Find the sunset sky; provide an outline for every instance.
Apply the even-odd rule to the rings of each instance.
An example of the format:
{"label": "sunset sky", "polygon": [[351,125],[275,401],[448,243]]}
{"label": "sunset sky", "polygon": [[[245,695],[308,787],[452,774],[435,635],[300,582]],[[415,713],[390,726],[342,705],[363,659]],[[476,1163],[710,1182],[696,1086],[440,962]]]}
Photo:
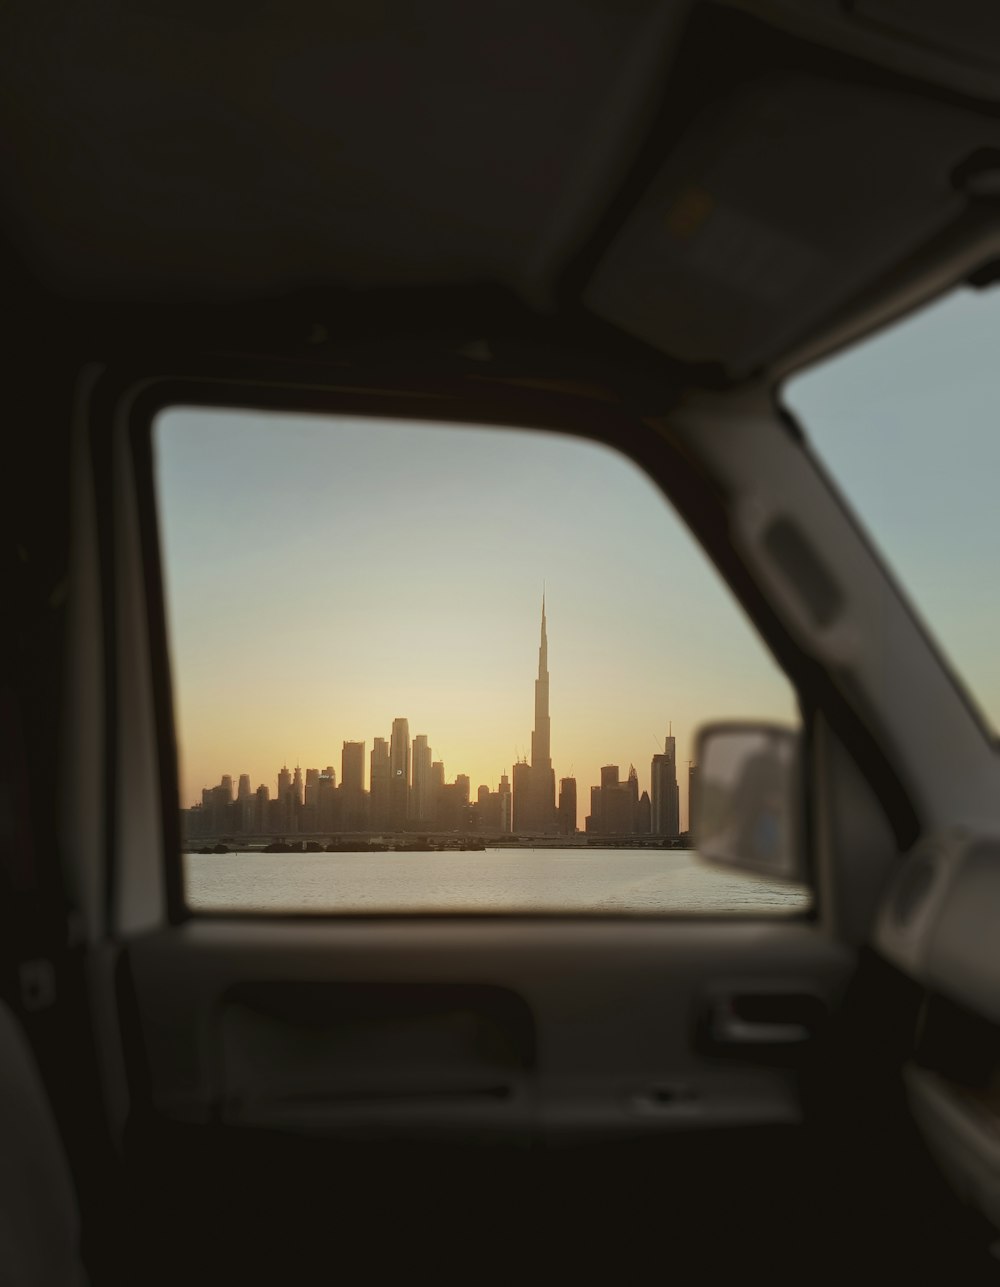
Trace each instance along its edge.
{"label": "sunset sky", "polygon": [[[340,768],[342,742],[385,738],[396,715],[408,718],[411,736],[425,732],[450,781],[461,771],[492,788],[530,746],[542,586],[548,607],[553,762],[557,776],[577,776],[581,828],[602,763],[636,764],[642,789],[648,788],[650,762],[672,720],[680,764],[682,820],[687,821],[684,773],[696,724],[713,718],[750,717],[796,720],[793,694],[715,572],[653,485],[625,457],[589,443],[541,433],[340,418],[176,408],[159,416],[155,436],[185,806],[224,774],[246,773],[275,792],[280,765]],[[1000,319],[1000,292],[959,291],[915,317],[790,381],[783,395],[893,564],[987,715],[1000,724],[1000,671],[995,664],[995,588],[1000,545],[996,503],[1000,439],[994,428],[1000,391],[994,341]]]}
{"label": "sunset sky", "polygon": [[680,764],[682,823],[686,821],[686,767],[695,726],[706,719],[756,716],[791,722],[797,718],[793,693],[720,579],[659,492],[632,463],[607,448],[550,434],[343,418],[176,408],[159,415],[155,443],[184,807],[200,801],[202,788],[245,772],[275,793],[280,766],[335,767],[339,781],[343,740],[365,740],[366,760],[376,735],[388,738],[394,717],[407,717],[411,736],[425,732],[450,781],[460,772],[494,790],[517,756],[530,753],[542,588],[547,600],[553,760],[556,775],[577,777],[581,828],[601,764],[636,765],[641,789],[648,789],[650,763],[672,721]]}

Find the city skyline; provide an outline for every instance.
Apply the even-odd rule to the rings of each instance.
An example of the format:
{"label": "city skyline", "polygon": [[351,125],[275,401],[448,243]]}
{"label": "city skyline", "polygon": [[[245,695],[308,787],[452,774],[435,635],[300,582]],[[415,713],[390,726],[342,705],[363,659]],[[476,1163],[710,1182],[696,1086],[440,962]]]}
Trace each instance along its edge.
{"label": "city skyline", "polygon": [[[238,786],[233,788],[233,800],[256,795],[262,787],[268,790],[268,799],[278,799],[287,786],[305,801],[311,784],[321,789],[325,778],[335,787],[349,790],[347,776],[341,771],[338,783],[336,766],[331,762],[324,767],[295,765],[291,770],[286,763],[271,776],[276,788],[272,795],[270,783],[263,781],[254,786],[250,773],[239,773]],[[690,771],[696,767],[693,760],[673,765],[679,777],[666,779],[673,792],[675,822],[656,813],[651,815],[651,828],[655,834],[678,834],[688,829],[689,798],[679,794],[681,783],[688,784]],[[580,831],[579,805],[587,789],[573,777],[562,777],[557,782],[558,791],[553,816],[557,832],[563,829],[563,822],[575,819],[576,828]],[[220,785],[233,784],[234,774],[222,773],[217,782],[206,783],[199,794],[203,798],[181,805],[182,812],[203,805],[205,794]],[[479,783],[477,793],[485,787],[492,792],[499,792],[504,785],[510,785],[510,774],[504,771],[495,783]],[[368,822],[353,821],[349,813],[341,828],[346,831],[365,830]],[[643,794],[653,797],[656,790],[655,768],[650,774],[650,787],[643,789]],[[602,765],[602,785],[607,786],[606,770],[611,769],[621,772],[622,764]],[[364,742],[343,742],[342,758],[349,748],[367,746]],[[458,773],[454,776],[468,782],[472,799],[472,781],[467,774]],[[573,804],[573,810],[560,808],[565,795]],[[653,757],[653,765],[670,757],[657,752]],[[638,775],[634,763],[629,761],[628,772]],[[412,817],[417,820],[427,816],[419,809]],[[384,830],[393,830],[393,825],[391,819],[384,824]],[[443,767],[443,761],[434,761],[433,768]],[[361,788],[365,796],[370,795],[370,787]],[[590,786],[591,793],[601,785],[596,783]],[[411,779],[410,790],[415,793],[416,786]],[[443,781],[436,785],[454,785]],[[668,736],[665,740],[669,744],[673,739]],[[621,785],[616,777],[613,785]],[[683,802],[684,808],[679,808],[679,802]]]}
{"label": "city skyline", "polygon": [[[408,719],[395,717],[388,742],[384,737],[373,738],[367,783],[364,770],[366,741],[343,741],[339,792],[336,765],[302,767],[298,762],[292,771],[285,762],[277,773],[274,800],[286,806],[284,817],[267,821],[265,807],[272,799],[267,782],[253,787],[250,773],[239,773],[239,787],[234,795],[232,774],[223,774],[218,784],[203,786],[200,800],[181,810],[209,808],[221,788],[220,802],[248,804],[256,799],[258,808],[242,813],[240,831],[297,830],[295,811],[308,808],[314,830],[360,830],[396,832],[441,822],[443,796],[454,789],[459,802],[471,803],[471,781],[467,774],[457,774],[453,783],[447,783],[444,761],[434,760],[427,733],[410,737]],[[502,772],[496,787],[480,782],[475,797],[481,813],[495,801],[499,831],[520,833],[571,834],[579,829],[577,781],[571,776],[560,778],[558,796],[551,756],[547,619],[543,590],[530,757],[514,761],[510,773]],[[636,786],[639,776],[630,760],[627,782],[619,783],[620,765],[602,765],[600,786],[590,788],[591,812],[585,830],[608,829],[625,835],[637,830],[675,837],[681,832],[675,741],[671,723],[662,753],[652,756],[649,790],[642,793],[643,814]],[[336,823],[333,808],[322,809],[325,794],[329,805],[337,798]],[[220,830],[214,822],[210,833]]]}
{"label": "city skyline", "polygon": [[576,777],[582,826],[589,788],[607,763],[636,764],[643,778],[671,719],[682,772],[696,724],[715,718],[798,719],[793,692],[705,555],[657,489],[633,463],[610,449],[563,435],[491,428],[178,407],[160,414],[153,429],[182,801],[189,804],[226,769],[274,785],[275,768],[335,764],[342,741],[390,740],[393,719],[406,717],[411,733],[428,735],[436,761],[490,786],[531,752],[532,676],[537,675],[538,611],[544,582],[550,630],[552,761],[555,778]]}
{"label": "city skyline", "polygon": [[[341,784],[369,795],[373,782],[384,786],[386,800],[397,797],[378,817],[387,830],[401,825],[408,817],[398,802],[400,779],[423,801],[430,786],[432,769],[448,769],[443,760],[434,760],[428,733],[415,734],[411,741],[407,716],[397,716],[392,719],[390,737],[373,737],[371,756],[366,755],[367,739],[342,741]],[[576,783],[577,822],[579,826],[579,801],[586,801],[597,780],[590,785],[567,773],[557,780],[551,757],[551,717],[549,713],[549,687],[547,621],[543,591],[541,629],[535,685],[534,723],[530,738],[531,754],[517,759],[477,786],[497,790],[504,776],[516,783],[518,768],[531,772],[524,780],[534,798],[530,808],[530,819],[521,822],[524,830],[556,830],[559,825],[561,786],[565,780]],[[663,752],[653,754],[647,792],[652,798],[659,763],[669,763],[672,772],[686,773],[693,760],[677,761],[673,721],[669,721]],[[689,828],[688,801],[676,797],[677,779],[673,778],[675,794],[669,814],[654,816],[654,822],[676,832]],[[287,757],[273,773],[274,799],[281,795],[285,778],[302,786],[303,768],[298,758],[290,769]],[[181,800],[182,810],[197,805],[204,792],[219,783],[204,783],[188,804]],[[311,765],[303,771],[324,774],[337,767],[329,759],[324,769]],[[605,782],[607,767],[623,767],[608,761],[599,766],[600,784]],[[353,751],[351,776],[343,771]],[[252,781],[253,774],[241,772],[238,780]],[[270,783],[260,778],[255,789]],[[234,775],[222,773],[220,782]],[[626,763],[633,769],[633,758]]]}

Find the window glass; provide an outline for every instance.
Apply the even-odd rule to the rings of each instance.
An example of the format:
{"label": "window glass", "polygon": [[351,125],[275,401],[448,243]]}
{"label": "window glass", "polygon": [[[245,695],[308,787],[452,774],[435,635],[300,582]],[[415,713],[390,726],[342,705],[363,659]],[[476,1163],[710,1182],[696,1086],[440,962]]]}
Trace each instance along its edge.
{"label": "window glass", "polygon": [[782,396],[896,570],[913,601],[954,662],[994,729],[1000,726],[1000,669],[997,665],[995,639],[1000,618],[996,590],[1000,560],[1000,509],[997,504],[1000,452],[997,418],[1000,405],[1000,363],[996,360],[1000,330],[1000,290],[987,293],[960,290],[896,326],[789,380]]}
{"label": "window glass", "polygon": [[649,479],[626,458],[604,447],[560,435],[478,427],[176,407],[158,415],[154,443],[178,739],[187,898],[194,909],[401,910],[798,911],[809,901],[806,891],[704,866],[690,851],[687,836],[693,730],[705,720],[740,717],[798,722],[794,694],[703,555]]}

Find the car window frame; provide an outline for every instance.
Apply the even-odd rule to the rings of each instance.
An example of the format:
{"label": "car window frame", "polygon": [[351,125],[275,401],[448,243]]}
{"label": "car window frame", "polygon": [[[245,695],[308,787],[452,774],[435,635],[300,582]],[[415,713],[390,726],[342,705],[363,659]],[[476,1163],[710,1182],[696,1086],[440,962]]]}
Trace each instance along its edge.
{"label": "car window frame", "polygon": [[[146,590],[146,609],[160,779],[166,913],[167,922],[178,925],[196,916],[260,917],[262,913],[237,909],[230,912],[196,912],[186,903],[182,867],[176,744],[154,472],[152,426],[157,415],[172,406],[189,405],[235,410],[370,416],[415,421],[479,425],[557,433],[602,444],[632,460],[667,501],[714,566],[796,694],[802,718],[803,744],[808,746],[811,704],[781,654],[790,655],[814,669],[772,613],[770,638],[725,569],[693,517],[705,518],[705,509],[719,503],[711,485],[675,441],[657,431],[629,405],[567,381],[504,381],[448,372],[426,377],[346,383],[331,382],[329,368],[321,368],[310,381],[278,364],[273,372],[239,366],[224,372],[214,365],[189,375],[142,378],[133,371],[114,375],[107,396],[116,401],[130,390],[126,430],[131,457]],[[822,910],[814,863],[810,800],[803,803],[811,908],[784,920],[819,919]],[[116,737],[110,736],[106,750],[106,809],[114,808]],[[113,533],[107,532],[112,507],[100,501],[105,556],[114,548]],[[121,857],[112,853],[105,881],[109,915],[113,923],[113,867]],[[290,915],[358,918],[367,914],[301,911]],[[108,729],[115,732],[114,683],[109,684]],[[514,912],[474,912],[460,910],[445,916],[483,915],[514,916]],[[435,915],[421,912],[371,912],[373,917]],[[561,919],[604,914],[569,911],[551,914]],[[105,625],[113,621],[114,607],[105,590]],[[116,660],[110,647],[105,670],[112,677]],[[754,594],[767,607],[759,588],[751,584]],[[715,525],[724,529],[724,516],[715,515]],[[103,486],[111,487],[109,470]]]}

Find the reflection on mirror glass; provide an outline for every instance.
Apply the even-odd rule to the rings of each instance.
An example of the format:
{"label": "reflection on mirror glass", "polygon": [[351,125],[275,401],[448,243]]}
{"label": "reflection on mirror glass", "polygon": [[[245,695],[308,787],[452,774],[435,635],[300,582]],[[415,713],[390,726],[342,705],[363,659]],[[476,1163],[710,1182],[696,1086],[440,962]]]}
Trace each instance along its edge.
{"label": "reflection on mirror glass", "polygon": [[361,418],[177,407],[161,413],[154,424],[155,465],[178,745],[186,896],[194,910],[418,911],[781,912],[801,910],[809,895],[702,864],[689,846],[689,795],[701,769],[693,762],[692,733],[706,719],[797,720],[794,694],[704,556],[651,481],[620,453],[566,435]]}
{"label": "reflection on mirror glass", "polygon": [[797,739],[791,732],[781,729],[722,729],[706,730],[700,741],[699,777],[694,829],[699,852],[710,860],[785,879],[801,879],[801,864],[794,824]]}

